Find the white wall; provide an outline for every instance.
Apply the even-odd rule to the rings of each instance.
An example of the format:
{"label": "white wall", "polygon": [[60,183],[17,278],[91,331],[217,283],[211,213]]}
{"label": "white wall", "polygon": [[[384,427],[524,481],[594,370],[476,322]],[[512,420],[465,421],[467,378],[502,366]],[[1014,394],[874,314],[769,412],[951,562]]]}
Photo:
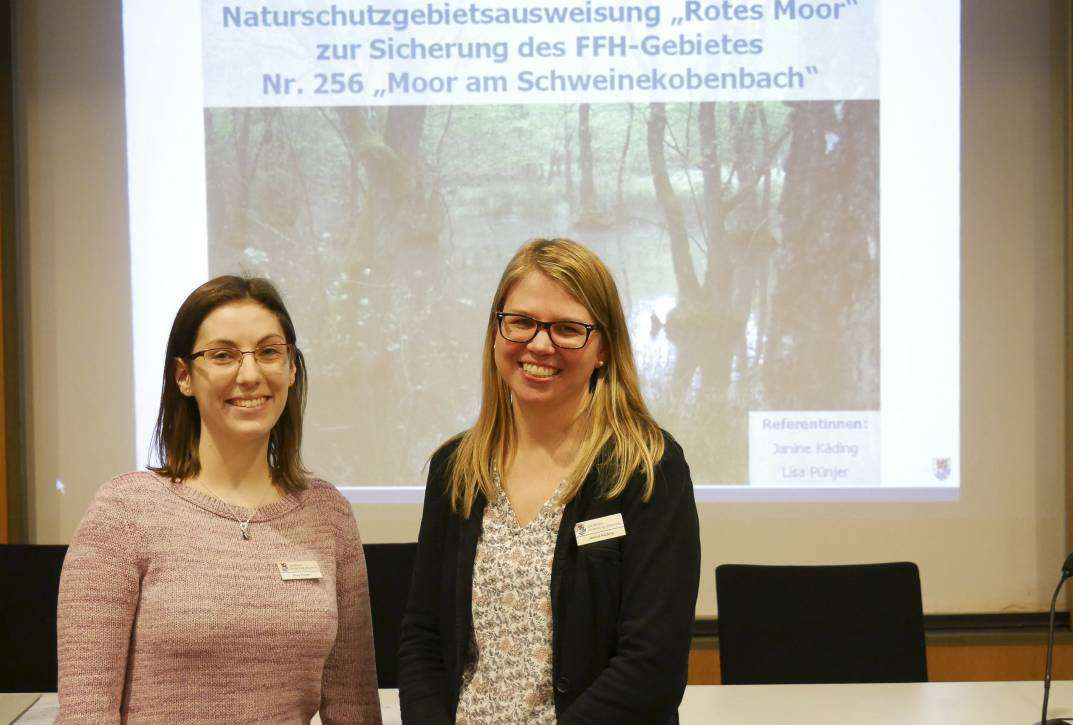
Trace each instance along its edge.
{"label": "white wall", "polygon": [[[20,275],[23,281],[22,317],[27,392],[28,462],[31,540],[42,543],[67,542],[98,485],[131,464],[134,455],[129,266],[128,259],[122,57],[119,2],[15,3],[15,68]],[[57,491],[57,480],[62,480],[67,493]]]}

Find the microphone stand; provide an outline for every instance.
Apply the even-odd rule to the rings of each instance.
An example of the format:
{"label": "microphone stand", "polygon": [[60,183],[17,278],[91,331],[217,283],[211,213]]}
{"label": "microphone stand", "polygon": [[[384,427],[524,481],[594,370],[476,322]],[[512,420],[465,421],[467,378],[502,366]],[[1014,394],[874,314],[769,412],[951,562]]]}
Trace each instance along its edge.
{"label": "microphone stand", "polygon": [[1070,554],[1062,568],[1062,575],[1052,597],[1049,613],[1049,627],[1044,684],[1044,691],[1041,720],[1036,725],[1069,725],[1069,721],[1064,718],[1048,719],[1047,714],[1050,688],[1052,676],[1053,653],[1055,630],[1055,614],[1057,597],[1063,585],[1073,574],[1073,555]]}

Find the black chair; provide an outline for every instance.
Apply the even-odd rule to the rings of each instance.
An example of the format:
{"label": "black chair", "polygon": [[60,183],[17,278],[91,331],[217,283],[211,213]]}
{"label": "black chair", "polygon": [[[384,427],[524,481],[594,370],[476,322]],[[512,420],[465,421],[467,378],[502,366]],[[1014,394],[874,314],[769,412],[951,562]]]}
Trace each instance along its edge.
{"label": "black chair", "polygon": [[919,570],[912,562],[880,564],[836,566],[784,566],[722,565],[716,568],[720,662],[723,684],[788,684],[928,681]]}
{"label": "black chair", "polygon": [[398,688],[398,653],[402,618],[408,596],[417,548],[417,543],[398,543],[394,544],[367,544],[363,546],[368,576],[378,682],[380,688]]}
{"label": "black chair", "polygon": [[57,688],[57,642],[56,613],[60,574],[67,547],[46,545],[0,545],[0,628],[0,692],[55,692]]}

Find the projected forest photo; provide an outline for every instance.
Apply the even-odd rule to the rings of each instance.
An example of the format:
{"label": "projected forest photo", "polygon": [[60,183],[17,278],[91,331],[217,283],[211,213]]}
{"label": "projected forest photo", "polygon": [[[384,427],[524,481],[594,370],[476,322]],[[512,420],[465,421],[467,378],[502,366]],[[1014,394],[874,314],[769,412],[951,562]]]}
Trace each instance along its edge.
{"label": "projected forest photo", "polygon": [[645,396],[657,420],[683,443],[696,484],[748,483],[748,411],[878,410],[880,377],[879,214],[879,106],[877,100],[668,104],[282,108],[212,108],[205,111],[210,273],[242,272],[274,279],[285,295],[311,372],[304,453],[311,468],[338,484],[422,484],[422,466],[439,443],[472,424],[478,404],[481,345],[498,276],[516,248],[530,237],[568,236],[593,249],[612,269],[623,301]]}

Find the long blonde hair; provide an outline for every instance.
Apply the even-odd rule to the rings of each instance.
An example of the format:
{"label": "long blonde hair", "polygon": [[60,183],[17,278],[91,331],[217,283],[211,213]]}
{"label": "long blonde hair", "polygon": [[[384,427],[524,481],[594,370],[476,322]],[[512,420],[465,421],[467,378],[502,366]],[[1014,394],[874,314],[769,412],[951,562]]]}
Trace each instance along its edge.
{"label": "long blonde hair", "polygon": [[644,481],[643,499],[647,501],[653,493],[655,476],[654,469],[664,452],[664,436],[647,409],[641,394],[627,327],[616,286],[608,269],[593,252],[572,240],[560,239],[533,239],[522,246],[508,264],[500,280],[491,305],[483,351],[481,408],[475,425],[463,434],[451,460],[449,486],[452,508],[468,517],[479,490],[491,501],[497,496],[490,465],[494,463],[500,472],[507,469],[515,444],[516,431],[510,392],[496,369],[493,347],[497,333],[495,313],[501,311],[506,298],[515,283],[529,272],[538,271],[556,282],[581,303],[594,318],[607,354],[606,364],[593,370],[588,403],[578,422],[581,433],[575,466],[567,477],[562,500],[568,503],[577,493],[593,466],[599,466],[607,483],[604,493],[608,499],[622,494],[634,473],[642,472]]}

